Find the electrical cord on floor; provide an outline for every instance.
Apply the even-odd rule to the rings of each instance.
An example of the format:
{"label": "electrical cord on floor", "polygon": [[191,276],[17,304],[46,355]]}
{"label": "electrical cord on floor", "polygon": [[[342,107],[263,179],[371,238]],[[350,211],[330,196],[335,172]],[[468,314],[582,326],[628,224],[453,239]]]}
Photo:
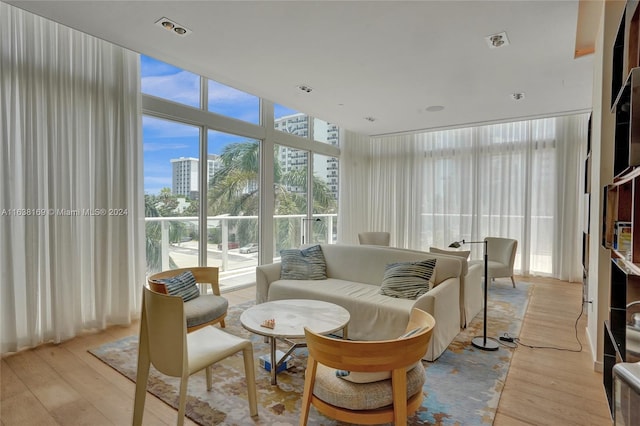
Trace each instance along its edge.
{"label": "electrical cord on floor", "polygon": [[586,302],[584,298],[584,286],[583,288],[582,301],[580,313],[576,319],[574,325],[576,342],[577,341],[580,349],[563,348],[552,346],[547,346],[529,345],[521,342],[520,338],[511,336],[507,333],[505,333],[499,337],[498,343],[506,347],[514,349],[520,346],[522,346],[533,349],[547,349],[579,353],[584,349],[578,335],[578,323],[584,312],[584,306]]}

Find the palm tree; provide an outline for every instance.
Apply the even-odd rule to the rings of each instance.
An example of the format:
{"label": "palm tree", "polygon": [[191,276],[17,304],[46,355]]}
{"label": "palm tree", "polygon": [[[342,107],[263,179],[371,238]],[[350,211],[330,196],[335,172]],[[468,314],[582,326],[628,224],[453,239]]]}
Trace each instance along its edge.
{"label": "palm tree", "polygon": [[[147,272],[157,272],[162,270],[162,258],[161,229],[161,222],[146,222],[145,229],[145,242],[147,262]],[[161,215],[157,207],[158,203],[157,197],[153,195],[145,194],[145,217],[160,217]],[[172,258],[169,257],[170,268],[174,270],[177,266]]]}
{"label": "palm tree", "polygon": [[[258,196],[259,142],[246,142],[227,145],[221,155],[222,167],[214,176],[210,184],[208,201],[209,205],[209,213],[214,215],[227,214],[238,216],[245,215],[257,215],[259,204]],[[281,215],[300,214],[306,212],[307,194],[307,170],[306,166],[283,173],[281,165],[276,161],[274,168],[275,213]],[[318,177],[313,176],[313,213],[331,213],[336,211],[336,204],[326,183]],[[299,239],[299,219],[293,220],[278,221],[278,240],[286,246],[294,246]],[[241,237],[241,241],[248,237],[247,242],[257,241],[256,228],[249,225],[248,221],[241,221],[238,227],[238,233]],[[278,158],[278,147],[275,147],[274,158]]]}

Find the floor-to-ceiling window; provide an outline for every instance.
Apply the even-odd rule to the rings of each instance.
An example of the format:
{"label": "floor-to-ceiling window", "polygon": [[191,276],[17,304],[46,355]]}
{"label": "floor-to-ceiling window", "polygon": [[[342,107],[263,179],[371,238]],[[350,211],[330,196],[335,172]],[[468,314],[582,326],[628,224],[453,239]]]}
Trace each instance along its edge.
{"label": "floor-to-ceiling window", "polygon": [[333,243],[336,239],[337,235],[338,191],[338,158],[319,154],[313,154],[313,171],[312,190],[313,196],[312,201],[313,213],[311,243]]}
{"label": "floor-to-ceiling window", "polygon": [[[588,115],[582,114],[456,129],[366,139],[348,136],[341,159],[349,164],[343,187],[349,190],[351,196],[342,198],[341,221],[348,224],[351,230],[384,229],[392,233],[392,245],[424,250],[432,246],[445,248],[455,240],[480,241],[488,236],[513,238],[519,241],[514,269],[523,274],[542,274],[568,280],[581,280],[580,250],[581,241],[579,184],[583,182],[579,170],[586,140]],[[471,245],[472,257],[481,258],[481,245]]]}
{"label": "floor-to-ceiling window", "polygon": [[225,277],[250,274],[253,278],[253,269],[258,263],[259,238],[258,233],[259,201],[259,169],[260,147],[259,141],[223,132],[209,130],[207,140],[208,151],[207,156],[207,178],[208,186],[206,202],[208,247],[207,266],[219,266]]}
{"label": "floor-to-ceiling window", "polygon": [[145,202],[145,242],[148,272],[155,272],[172,268],[194,266],[198,266],[198,173],[200,134],[199,127],[144,115],[143,123],[144,180]]}
{"label": "floor-to-ceiling window", "polygon": [[274,151],[274,180],[275,200],[274,223],[274,237],[276,253],[285,248],[296,247],[309,242],[307,234],[307,204],[308,200],[307,193],[307,176],[308,152],[276,144]]}
{"label": "floor-to-ceiling window", "polygon": [[[268,263],[278,256],[281,249],[314,242],[335,242],[337,230],[338,150],[339,128],[335,125],[263,99],[148,57],[141,56],[145,157],[145,196],[147,203],[147,251],[149,271],[195,265],[220,266],[222,287],[253,280],[253,269],[259,262]],[[261,234],[260,217],[273,219],[273,234]],[[271,194],[261,192],[261,185],[275,188]],[[260,201],[264,195],[273,197],[273,203]],[[264,167],[272,169],[274,174],[264,173]],[[268,126],[279,131],[267,133]],[[265,109],[274,113],[265,114]]]}

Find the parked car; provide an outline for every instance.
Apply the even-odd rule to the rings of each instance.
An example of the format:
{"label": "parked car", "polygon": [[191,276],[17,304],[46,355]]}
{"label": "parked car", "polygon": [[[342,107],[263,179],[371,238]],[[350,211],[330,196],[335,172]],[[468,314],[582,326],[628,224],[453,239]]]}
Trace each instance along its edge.
{"label": "parked car", "polygon": [[[237,242],[228,242],[227,249],[235,249],[239,247],[239,243]],[[222,250],[222,245],[220,242],[218,245],[218,250]]]}
{"label": "parked car", "polygon": [[258,244],[256,243],[251,243],[247,245],[240,248],[239,251],[241,253],[246,254],[251,253],[258,252]]}

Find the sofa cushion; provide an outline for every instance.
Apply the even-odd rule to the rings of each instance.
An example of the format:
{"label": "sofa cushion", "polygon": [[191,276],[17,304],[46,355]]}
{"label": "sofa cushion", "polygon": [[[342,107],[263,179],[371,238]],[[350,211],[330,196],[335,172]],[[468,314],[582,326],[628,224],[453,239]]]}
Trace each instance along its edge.
{"label": "sofa cushion", "polygon": [[396,338],[404,332],[408,323],[411,309],[415,302],[414,300],[394,298],[379,294],[380,286],[334,279],[330,278],[321,282],[310,280],[278,280],[271,284],[267,300],[302,299],[322,300],[342,306],[350,312],[351,316],[348,335],[350,339],[359,340],[384,340]]}
{"label": "sofa cushion", "polygon": [[322,280],[327,278],[326,271],[326,262],[321,248],[318,244],[301,250],[295,249],[289,249],[281,250],[281,279],[306,280]]}
{"label": "sofa cushion", "polygon": [[228,303],[227,299],[221,296],[210,294],[202,295],[197,298],[192,300],[188,303],[184,303],[184,309],[187,325],[187,327],[191,327],[207,323],[224,315],[228,309]]}
{"label": "sofa cushion", "polygon": [[433,288],[433,283],[432,278],[436,263],[436,259],[425,259],[427,260],[416,262],[406,262],[392,263],[387,265],[380,290],[381,294],[392,297],[408,299],[415,299]]}
{"label": "sofa cushion", "polygon": [[[319,363],[313,392],[318,398],[332,405],[353,410],[360,410],[375,409],[385,407],[393,403],[393,394],[391,380],[378,381],[373,383],[358,384],[343,380],[335,375],[335,370]],[[426,374],[422,362],[417,362],[416,367],[407,373],[407,394],[408,398],[421,391],[426,379]]]}
{"label": "sofa cushion", "polygon": [[167,294],[174,296],[180,296],[185,303],[198,297],[200,293],[194,276],[191,271],[186,271],[173,277],[156,280],[166,285]]}
{"label": "sofa cushion", "polygon": [[[336,376],[349,381],[353,383],[373,383],[378,381],[387,380],[391,378],[391,371],[367,372],[363,372],[343,370],[336,370]],[[407,367],[406,371],[408,372],[415,368],[419,361],[414,364]]]}

